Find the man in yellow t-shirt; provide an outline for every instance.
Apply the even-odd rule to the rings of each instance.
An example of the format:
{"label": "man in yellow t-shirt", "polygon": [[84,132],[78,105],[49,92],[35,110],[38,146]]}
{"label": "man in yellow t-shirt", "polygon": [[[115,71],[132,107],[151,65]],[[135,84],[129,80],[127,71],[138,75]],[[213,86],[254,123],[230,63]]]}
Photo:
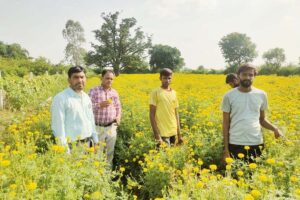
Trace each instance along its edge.
{"label": "man in yellow t-shirt", "polygon": [[182,137],[180,133],[180,123],[179,121],[178,106],[179,108],[176,92],[170,87],[173,71],[167,68],[161,69],[160,75],[161,87],[156,89],[151,92],[150,97],[150,120],[151,124],[154,134],[155,140],[160,144],[163,142],[165,142],[170,146],[175,144],[176,138],[176,134],[178,138],[178,142],[180,145],[183,141]]}

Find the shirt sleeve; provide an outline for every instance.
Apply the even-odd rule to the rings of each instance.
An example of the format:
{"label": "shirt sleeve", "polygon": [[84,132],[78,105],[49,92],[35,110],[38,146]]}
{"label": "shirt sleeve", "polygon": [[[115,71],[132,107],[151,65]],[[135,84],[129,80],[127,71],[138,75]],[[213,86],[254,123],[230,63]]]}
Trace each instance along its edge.
{"label": "shirt sleeve", "polygon": [[178,108],[179,106],[179,102],[177,97],[177,93],[175,91],[175,108]]}
{"label": "shirt sleeve", "polygon": [[231,109],[230,107],[230,103],[228,95],[225,95],[223,98],[222,102],[221,109],[223,112],[230,113]]}
{"label": "shirt sleeve", "polygon": [[58,96],[54,97],[51,108],[51,126],[53,133],[55,137],[59,138],[62,145],[67,145],[67,142],[65,134],[65,124],[64,122],[65,118],[65,114],[64,103],[63,99]]}
{"label": "shirt sleeve", "polygon": [[92,110],[95,111],[97,104],[98,103],[95,96],[96,96],[96,91],[95,93],[94,89],[91,89],[88,94],[91,100],[92,104]]}
{"label": "shirt sleeve", "polygon": [[262,97],[263,101],[260,109],[262,111],[266,111],[268,108],[268,103],[267,94],[265,93],[264,92]]}
{"label": "shirt sleeve", "polygon": [[152,105],[157,106],[157,91],[155,90],[151,92],[150,95],[149,104]]}
{"label": "shirt sleeve", "polygon": [[[98,143],[99,141],[98,136],[95,125],[95,121],[93,112],[92,107],[89,107],[88,111],[89,121],[91,122],[92,130],[92,136],[94,143]],[[92,104],[92,102],[88,97],[90,105]]]}
{"label": "shirt sleeve", "polygon": [[114,104],[115,102],[116,113],[116,117],[120,117],[121,115],[122,109],[120,99],[118,94],[116,91],[116,95],[115,93],[116,97],[115,100]]}

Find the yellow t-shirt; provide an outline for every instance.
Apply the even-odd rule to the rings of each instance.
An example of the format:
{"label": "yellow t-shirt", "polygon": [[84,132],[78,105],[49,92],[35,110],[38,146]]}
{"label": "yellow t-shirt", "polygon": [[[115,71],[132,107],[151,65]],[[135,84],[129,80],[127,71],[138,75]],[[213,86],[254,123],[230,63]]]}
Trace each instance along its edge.
{"label": "yellow t-shirt", "polygon": [[175,91],[171,89],[170,91],[162,89],[163,88],[158,88],[154,90],[153,90],[150,95],[150,100],[149,104],[152,105],[156,106],[156,110],[155,119],[159,130],[160,136],[165,137],[169,137],[173,136],[177,134],[177,122],[176,117],[175,108],[178,108],[178,100]]}

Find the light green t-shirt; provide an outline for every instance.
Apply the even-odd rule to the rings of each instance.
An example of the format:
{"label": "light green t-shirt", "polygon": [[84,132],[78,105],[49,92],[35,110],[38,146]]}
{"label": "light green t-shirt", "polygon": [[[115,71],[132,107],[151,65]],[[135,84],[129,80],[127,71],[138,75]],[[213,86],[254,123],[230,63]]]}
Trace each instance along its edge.
{"label": "light green t-shirt", "polygon": [[263,143],[263,139],[259,119],[260,115],[260,111],[264,111],[267,110],[268,105],[266,93],[260,89],[254,88],[249,92],[245,93],[239,91],[238,88],[234,88],[225,94],[222,104],[222,111],[230,114],[229,143],[239,145],[258,145]]}
{"label": "light green t-shirt", "polygon": [[151,92],[149,104],[152,105],[156,106],[156,111],[155,118],[159,131],[160,135],[163,137],[170,137],[176,135],[177,131],[177,123],[175,109],[179,107],[178,102],[176,94],[177,93],[173,90],[168,91],[161,88],[158,88]]}

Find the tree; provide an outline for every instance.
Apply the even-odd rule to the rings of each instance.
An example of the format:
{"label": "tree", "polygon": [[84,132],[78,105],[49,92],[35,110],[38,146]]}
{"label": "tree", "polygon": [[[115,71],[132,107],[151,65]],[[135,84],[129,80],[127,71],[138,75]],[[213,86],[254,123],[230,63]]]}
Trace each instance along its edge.
{"label": "tree", "polygon": [[179,70],[183,67],[184,63],[184,59],[181,57],[181,53],[180,52],[177,48],[168,46],[169,45],[163,45],[159,44],[154,46],[149,50],[150,58],[150,68],[152,72],[156,72],[163,68],[169,68],[173,70]]}
{"label": "tree", "polygon": [[285,60],[285,58],[284,49],[280,48],[274,48],[269,50],[263,54],[262,58],[265,59],[266,65],[270,65],[274,67],[274,68],[278,70],[281,66],[281,65]]}
{"label": "tree", "polygon": [[0,41],[0,57],[8,58],[21,59],[28,59],[29,54],[27,50],[23,48],[18,44],[14,43],[15,44],[6,44]]}
{"label": "tree", "polygon": [[86,51],[85,50],[82,46],[83,45],[85,41],[84,34],[84,30],[79,22],[76,22],[72,20],[68,20],[62,32],[64,38],[66,39],[68,43],[65,49],[65,59],[72,65],[80,65],[84,64],[84,56],[86,55]]}
{"label": "tree", "polygon": [[228,64],[231,72],[236,72],[237,67],[241,65],[243,63],[245,63],[253,61],[253,59],[257,57],[256,46],[254,43],[252,43],[250,38],[245,34],[235,32],[227,35],[222,38],[218,44],[225,59],[225,60]]}
{"label": "tree", "polygon": [[109,14],[102,13],[102,17],[104,21],[100,29],[94,31],[96,40],[100,43],[98,44],[92,44],[93,51],[88,52],[86,59],[88,65],[95,64],[100,68],[107,67],[113,67],[117,76],[123,69],[137,67],[140,65],[142,65],[145,57],[144,53],[147,49],[151,47],[151,38],[147,36],[143,32],[140,27],[135,28],[137,21],[135,18],[126,18],[121,20],[121,22],[118,22],[119,12],[112,13],[114,14],[109,13]]}

